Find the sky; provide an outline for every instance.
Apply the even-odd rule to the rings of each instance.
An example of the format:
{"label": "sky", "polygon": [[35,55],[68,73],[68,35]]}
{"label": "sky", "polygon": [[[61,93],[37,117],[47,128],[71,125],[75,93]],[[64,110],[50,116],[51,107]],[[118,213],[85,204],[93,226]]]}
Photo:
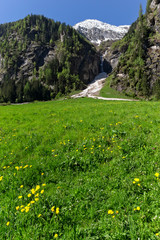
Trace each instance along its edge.
{"label": "sky", "polygon": [[0,0],[0,24],[8,22],[16,21],[25,17],[29,14],[36,14],[43,15],[56,21],[64,22],[72,26],[79,22],[83,21],[87,19],[96,19],[116,26],[123,25],[129,25],[133,23],[137,19],[139,12],[139,7],[142,3],[143,12],[145,12],[147,0]]}

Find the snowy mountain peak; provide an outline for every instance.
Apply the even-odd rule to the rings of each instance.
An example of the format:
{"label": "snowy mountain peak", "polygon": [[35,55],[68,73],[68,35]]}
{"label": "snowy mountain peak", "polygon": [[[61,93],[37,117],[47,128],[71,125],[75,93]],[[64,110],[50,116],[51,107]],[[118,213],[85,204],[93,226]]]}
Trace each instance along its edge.
{"label": "snowy mountain peak", "polygon": [[93,43],[98,44],[99,44],[103,41],[112,40],[117,40],[122,38],[128,31],[130,26],[129,25],[117,26],[112,25],[102,22],[98,20],[92,19],[88,19],[84,21],[79,23],[78,23],[74,26],[72,26],[89,40]]}

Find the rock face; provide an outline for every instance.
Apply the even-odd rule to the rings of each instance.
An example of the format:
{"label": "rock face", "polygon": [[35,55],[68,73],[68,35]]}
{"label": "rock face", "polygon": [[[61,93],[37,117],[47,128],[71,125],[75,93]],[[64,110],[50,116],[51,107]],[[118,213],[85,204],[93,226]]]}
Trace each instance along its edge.
{"label": "rock face", "polygon": [[54,97],[58,94],[67,94],[73,89],[83,89],[88,83],[92,81],[99,72],[100,68],[100,56],[97,52],[94,46],[87,41],[75,30],[71,27],[41,16],[31,15],[22,20],[12,23],[0,25],[0,102],[6,101],[17,102],[36,100],[46,100]]}
{"label": "rock face", "polygon": [[117,54],[121,53],[120,59],[116,67],[111,76],[111,86],[119,91],[123,91],[132,96],[135,96],[149,98],[160,98],[160,0],[152,0],[149,9],[145,15],[140,16],[138,20],[132,25],[127,35],[112,48],[116,51],[118,48]]}
{"label": "rock face", "polygon": [[122,38],[128,31],[130,26],[126,25],[117,27],[97,20],[89,19],[82,22],[76,24],[74,27],[80,33],[84,36],[90,41],[94,44],[95,44],[99,45],[101,42],[109,40],[118,40]]}

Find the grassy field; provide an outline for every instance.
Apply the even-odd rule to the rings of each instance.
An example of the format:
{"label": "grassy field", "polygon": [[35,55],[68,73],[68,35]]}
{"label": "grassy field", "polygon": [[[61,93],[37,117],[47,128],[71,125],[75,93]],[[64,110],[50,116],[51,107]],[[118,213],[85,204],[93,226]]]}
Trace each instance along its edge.
{"label": "grassy field", "polygon": [[12,240],[36,240],[40,239],[49,240],[53,239],[74,240],[91,240],[104,239],[129,240],[160,239],[160,181],[159,177],[160,169],[160,107],[158,102],[110,102],[84,98],[72,100],[32,103],[25,105],[0,106],[0,239]]}
{"label": "grassy field", "polygon": [[119,92],[114,89],[110,87],[110,77],[107,77],[106,80],[104,87],[101,89],[100,94],[101,97],[109,98],[113,98],[128,99],[132,99],[134,98],[126,95],[126,94]]}

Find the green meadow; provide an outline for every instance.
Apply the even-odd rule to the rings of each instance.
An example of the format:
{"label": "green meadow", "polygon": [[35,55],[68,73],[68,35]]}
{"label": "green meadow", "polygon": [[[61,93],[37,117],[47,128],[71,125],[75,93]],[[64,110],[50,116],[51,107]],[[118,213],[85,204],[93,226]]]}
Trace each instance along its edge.
{"label": "green meadow", "polygon": [[160,102],[134,102],[104,101],[84,98],[80,99],[32,103],[21,105],[0,106],[0,239],[13,240],[49,240],[53,239],[70,240],[139,240],[160,239],[160,127]]}

